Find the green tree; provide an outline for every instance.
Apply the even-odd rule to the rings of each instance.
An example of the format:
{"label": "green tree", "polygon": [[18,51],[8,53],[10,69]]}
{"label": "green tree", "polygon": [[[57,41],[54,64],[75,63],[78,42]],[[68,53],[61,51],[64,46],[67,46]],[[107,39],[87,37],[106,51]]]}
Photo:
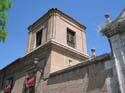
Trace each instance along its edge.
{"label": "green tree", "polygon": [[0,0],[0,42],[3,41],[4,42],[6,38],[8,33],[5,28],[7,23],[7,11],[10,7],[11,9],[12,3],[12,1],[10,0]]}

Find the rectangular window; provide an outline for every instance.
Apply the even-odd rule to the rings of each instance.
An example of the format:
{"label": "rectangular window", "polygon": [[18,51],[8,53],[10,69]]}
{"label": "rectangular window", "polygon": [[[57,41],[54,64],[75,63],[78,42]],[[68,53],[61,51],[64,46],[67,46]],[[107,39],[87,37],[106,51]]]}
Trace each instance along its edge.
{"label": "rectangular window", "polygon": [[26,78],[25,83],[25,93],[35,93],[35,76],[33,75],[34,76],[30,76]]}
{"label": "rectangular window", "polygon": [[75,32],[71,31],[73,30],[67,29],[67,44],[72,47],[75,47]]}
{"label": "rectangular window", "polygon": [[42,40],[42,30],[41,30],[37,32],[36,35],[36,46],[37,48],[40,44],[41,46]]}
{"label": "rectangular window", "polygon": [[13,81],[13,77],[10,78],[5,81],[4,93],[11,93],[12,85]]}

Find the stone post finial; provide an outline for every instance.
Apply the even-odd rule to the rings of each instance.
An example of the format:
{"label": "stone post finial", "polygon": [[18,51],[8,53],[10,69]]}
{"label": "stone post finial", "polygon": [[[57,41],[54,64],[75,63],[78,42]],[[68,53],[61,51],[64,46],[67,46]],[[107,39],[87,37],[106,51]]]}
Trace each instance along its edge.
{"label": "stone post finial", "polygon": [[103,16],[106,18],[106,24],[110,22],[110,15],[111,14],[107,13]]}
{"label": "stone post finial", "polygon": [[92,55],[92,57],[95,57],[96,55],[96,49],[94,48],[91,49]]}

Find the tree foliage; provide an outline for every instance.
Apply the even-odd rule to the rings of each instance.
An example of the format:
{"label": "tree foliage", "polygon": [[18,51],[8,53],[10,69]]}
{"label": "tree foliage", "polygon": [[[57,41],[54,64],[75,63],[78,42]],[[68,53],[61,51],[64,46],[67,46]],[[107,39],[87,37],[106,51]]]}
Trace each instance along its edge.
{"label": "tree foliage", "polygon": [[6,38],[8,33],[5,28],[7,23],[7,11],[10,7],[11,9],[12,3],[12,1],[10,0],[0,0],[0,41],[3,41],[4,42]]}

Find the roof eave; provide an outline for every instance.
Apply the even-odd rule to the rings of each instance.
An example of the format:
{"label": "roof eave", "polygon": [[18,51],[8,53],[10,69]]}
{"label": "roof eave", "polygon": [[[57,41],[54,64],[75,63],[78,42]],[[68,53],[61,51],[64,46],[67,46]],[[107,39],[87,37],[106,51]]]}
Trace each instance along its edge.
{"label": "roof eave", "polygon": [[45,17],[51,16],[52,13],[56,13],[60,14],[64,17],[68,19],[79,26],[80,27],[84,29],[86,29],[86,26],[82,25],[84,24],[81,24],[73,18],[64,13],[56,8],[51,8],[53,9],[48,10],[48,12],[46,13],[36,21],[31,25],[28,27],[28,29],[29,31],[32,27],[34,25],[42,19],[47,18]]}

